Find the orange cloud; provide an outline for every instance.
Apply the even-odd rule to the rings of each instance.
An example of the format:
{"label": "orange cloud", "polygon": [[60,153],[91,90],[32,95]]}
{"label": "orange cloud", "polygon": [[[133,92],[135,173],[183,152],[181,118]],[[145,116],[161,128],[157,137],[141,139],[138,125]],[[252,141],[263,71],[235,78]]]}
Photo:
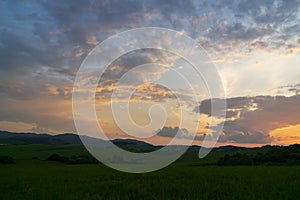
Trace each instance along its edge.
{"label": "orange cloud", "polygon": [[269,133],[271,137],[273,137],[274,138],[272,144],[277,144],[284,145],[293,144],[297,143],[300,144],[300,124],[296,124],[298,125],[293,125],[281,128],[278,128],[273,130]]}

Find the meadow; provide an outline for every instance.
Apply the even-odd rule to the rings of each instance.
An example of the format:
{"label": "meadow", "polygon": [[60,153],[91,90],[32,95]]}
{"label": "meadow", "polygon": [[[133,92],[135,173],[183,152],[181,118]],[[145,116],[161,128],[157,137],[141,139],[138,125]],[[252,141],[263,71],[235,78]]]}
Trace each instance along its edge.
{"label": "meadow", "polygon": [[176,162],[169,166],[161,170],[144,174],[130,174],[116,171],[101,164],[90,164],[72,165],[46,160],[53,153],[58,153],[67,156],[88,154],[83,147],[74,145],[9,145],[0,147],[0,154],[14,156],[15,164],[0,165],[0,199],[211,199],[241,199],[245,200],[249,199],[300,199],[300,166],[218,166],[208,164],[225,153],[221,152],[213,152],[205,159],[201,160],[195,159],[194,154],[188,153]]}

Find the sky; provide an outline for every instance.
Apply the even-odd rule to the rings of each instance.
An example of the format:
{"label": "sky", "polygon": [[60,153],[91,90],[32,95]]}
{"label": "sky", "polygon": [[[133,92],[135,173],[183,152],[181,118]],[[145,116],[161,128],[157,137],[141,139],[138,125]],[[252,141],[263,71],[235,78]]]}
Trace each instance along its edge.
{"label": "sky", "polygon": [[[300,0],[256,0],[252,1],[242,0],[193,1],[189,0],[129,0],[109,1],[83,0],[73,1],[69,0],[55,1],[40,0],[14,1],[2,0],[0,6],[0,130],[57,134],[64,133],[76,133],[72,110],[72,94],[76,73],[89,52],[108,37],[134,28],[151,27],[160,27],[175,30],[192,38],[204,48],[218,71],[224,87],[226,97],[215,101],[225,101],[227,105],[225,121],[218,144],[231,144],[247,146],[259,146],[267,144],[285,145],[300,142],[300,6]],[[210,114],[211,102],[201,81],[194,80],[192,84],[201,87],[204,93],[199,93],[198,106],[187,104],[181,117],[175,93],[160,85],[148,83],[136,87],[131,101],[134,105],[131,112],[133,120],[141,126],[146,126],[149,122],[148,108],[160,101],[165,108],[167,117],[164,125],[158,124],[144,132],[158,135],[144,140],[156,144],[163,144],[169,141],[179,129],[182,143],[191,139],[191,126],[199,122],[194,143],[199,145],[207,134],[214,134],[215,128],[220,122],[219,117]],[[173,67],[184,68],[177,55],[153,49],[146,49],[133,52],[120,57],[111,64],[104,73],[96,94],[96,106],[99,123],[110,138],[127,138],[114,119],[110,105],[111,96],[119,79],[128,72],[134,73],[128,78],[140,77],[144,74],[150,74],[154,77],[160,77]],[[147,63],[161,63],[164,67],[159,68],[148,66],[146,71],[132,71],[133,67]],[[184,127],[176,128],[182,116],[187,120]],[[182,89],[181,94],[187,99],[192,98]],[[214,120],[216,124],[209,126],[210,120]],[[165,121],[158,116],[158,122]]]}

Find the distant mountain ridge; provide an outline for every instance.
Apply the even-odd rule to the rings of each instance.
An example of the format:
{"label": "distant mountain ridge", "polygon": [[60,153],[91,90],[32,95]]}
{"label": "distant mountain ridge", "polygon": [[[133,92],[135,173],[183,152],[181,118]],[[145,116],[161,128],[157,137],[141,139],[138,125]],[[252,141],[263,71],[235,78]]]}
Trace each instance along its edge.
{"label": "distant mountain ridge", "polygon": [[[79,135],[71,133],[67,133],[56,135],[31,133],[17,133],[6,131],[0,131],[0,145],[11,144],[47,144],[70,145],[82,145],[82,141],[80,139]],[[129,148],[133,148],[138,147],[154,149],[155,147],[160,148],[163,146],[155,146],[146,142],[132,139],[116,139],[111,141],[118,146]],[[217,147],[213,148],[213,151],[222,151],[237,150],[246,149],[246,147],[239,147],[230,145],[226,146]],[[105,142],[107,141],[103,140],[86,136],[82,136],[87,138],[91,141],[96,141],[94,142],[100,141]],[[200,149],[200,146],[194,145],[190,147],[190,150],[197,151]]]}
{"label": "distant mountain ridge", "polygon": [[[66,133],[57,135],[53,135],[42,133],[44,134],[30,133],[17,133],[6,131],[0,131],[0,144],[65,144],[82,145],[79,135],[71,133]],[[131,139],[116,139],[111,141],[115,144],[139,145],[142,146],[153,146],[153,145],[145,142]],[[100,140],[104,142],[106,141],[104,140],[103,140],[86,136],[82,136],[92,140],[98,141]]]}
{"label": "distant mountain ridge", "polygon": [[82,144],[82,143],[78,135],[73,134],[69,133],[57,135],[42,134],[30,133],[16,133],[5,131],[0,131],[0,143],[3,144],[79,144],[77,145]]}

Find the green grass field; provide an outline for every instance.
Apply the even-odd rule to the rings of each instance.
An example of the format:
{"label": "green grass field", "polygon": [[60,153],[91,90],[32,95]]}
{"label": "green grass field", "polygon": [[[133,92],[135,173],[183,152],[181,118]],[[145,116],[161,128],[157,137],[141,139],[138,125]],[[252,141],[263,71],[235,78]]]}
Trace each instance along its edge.
{"label": "green grass field", "polygon": [[[12,156],[15,160],[17,164],[4,165],[0,165],[0,199],[211,199],[241,199],[245,200],[250,199],[300,199],[300,166],[243,166],[235,167],[201,166],[201,164],[211,162],[222,153],[211,153],[209,157],[201,161],[194,160],[193,154],[187,154],[178,161],[171,165],[158,171],[144,174],[131,174],[119,172],[100,164],[68,165],[62,163],[47,161],[47,157],[53,153],[57,153],[68,156],[75,155],[84,155],[89,154],[81,147],[76,146],[48,145],[9,145],[0,147],[0,154]],[[38,157],[38,160],[33,160],[32,157]]]}

